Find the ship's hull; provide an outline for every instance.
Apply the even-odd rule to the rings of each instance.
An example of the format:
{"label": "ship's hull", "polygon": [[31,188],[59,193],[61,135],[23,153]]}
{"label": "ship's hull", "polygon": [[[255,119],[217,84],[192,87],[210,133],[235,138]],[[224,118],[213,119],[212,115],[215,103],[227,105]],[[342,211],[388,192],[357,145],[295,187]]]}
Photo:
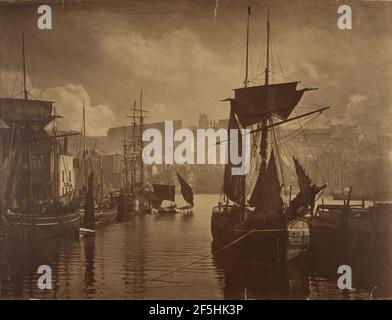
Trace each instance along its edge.
{"label": "ship's hull", "polygon": [[321,255],[323,256],[327,255],[331,259],[339,259],[353,263],[362,262],[365,260],[374,261],[375,259],[379,262],[384,259],[388,260],[391,256],[389,246],[391,235],[391,218],[392,206],[389,204],[379,204],[373,207],[365,208],[336,205],[319,205],[314,215],[310,220],[311,253],[315,256]]}
{"label": "ship's hull", "polygon": [[100,226],[108,224],[113,223],[116,221],[118,213],[118,209],[116,208],[102,208],[104,209],[98,210],[95,214],[96,226]]}
{"label": "ship's hull", "polygon": [[126,201],[119,200],[118,208],[118,212],[117,221],[124,221],[134,217],[136,215],[146,214],[151,213],[151,205],[149,201],[147,201],[143,195],[137,194],[133,195],[129,195]]}
{"label": "ship's hull", "polygon": [[51,237],[70,232],[77,231],[80,226],[81,217],[79,212],[71,212],[66,214],[52,215],[48,216],[20,214],[9,210],[4,216],[6,234],[9,239],[22,240],[37,240]]}
{"label": "ship's hull", "polygon": [[180,213],[180,210],[176,208],[178,207],[176,205],[172,205],[167,207],[160,207],[151,209],[152,213],[164,215],[168,215]]}
{"label": "ship's hull", "polygon": [[290,224],[283,224],[282,227],[259,227],[250,221],[241,221],[236,219],[227,212],[223,213],[221,208],[215,207],[212,213],[211,222],[211,231],[214,242],[220,248],[230,248],[237,250],[246,255],[250,255],[259,257],[269,262],[282,263],[293,259],[299,256],[307,249],[309,242],[309,229],[306,222],[302,220],[297,220]]}

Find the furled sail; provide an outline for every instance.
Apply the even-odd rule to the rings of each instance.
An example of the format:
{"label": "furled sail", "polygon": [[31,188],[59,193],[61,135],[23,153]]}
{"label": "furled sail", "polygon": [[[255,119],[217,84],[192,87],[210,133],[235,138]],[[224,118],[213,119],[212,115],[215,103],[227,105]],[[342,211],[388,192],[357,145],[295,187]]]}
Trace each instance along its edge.
{"label": "furled sail", "polygon": [[181,192],[183,197],[186,202],[192,206],[194,206],[193,199],[193,191],[191,187],[182,177],[178,172],[176,172],[181,186]]}
{"label": "furled sail", "polygon": [[162,184],[153,184],[152,186],[154,191],[158,198],[163,199],[161,200],[175,201],[175,186]]}
{"label": "furled sail", "polygon": [[[236,203],[240,204],[244,202],[244,197],[245,175],[232,175],[232,168],[237,166],[231,163],[230,154],[230,145],[231,143],[229,138],[228,145],[228,162],[225,167],[224,174],[224,183],[223,190],[227,197],[232,201]],[[242,150],[242,136],[236,120],[234,115],[233,108],[231,108],[229,123],[229,133],[231,129],[238,129],[238,143],[238,151],[241,152]]]}
{"label": "furled sail", "polygon": [[19,137],[17,136],[14,142],[14,145],[9,154],[7,158],[3,163],[0,168],[0,201],[1,211],[4,212],[7,208],[14,207],[18,206],[17,199],[18,201],[17,191],[18,173],[20,170],[22,159],[23,148],[21,143],[19,143]]}
{"label": "furled sail", "polygon": [[297,86],[298,82],[289,82],[287,83],[282,83],[266,85],[247,87],[235,89],[235,97],[232,101],[232,106],[236,115],[237,115],[242,126],[246,127],[253,124],[259,123],[273,115],[283,119],[287,119],[302,97],[305,91],[312,90],[304,88],[306,89],[297,90]]}
{"label": "furled sail", "polygon": [[47,101],[35,100],[31,100],[8,98],[0,98],[0,116],[7,125],[11,127],[14,121],[27,121],[33,126],[37,125],[42,128],[52,121],[54,119],[52,115],[52,108],[53,102]]}
{"label": "furled sail", "polygon": [[274,153],[272,150],[268,165],[264,178],[260,170],[258,179],[254,190],[250,199],[249,203],[256,208],[255,213],[255,217],[257,218],[273,216],[280,214],[283,207],[283,200],[281,196],[281,192],[282,186],[278,174]]}

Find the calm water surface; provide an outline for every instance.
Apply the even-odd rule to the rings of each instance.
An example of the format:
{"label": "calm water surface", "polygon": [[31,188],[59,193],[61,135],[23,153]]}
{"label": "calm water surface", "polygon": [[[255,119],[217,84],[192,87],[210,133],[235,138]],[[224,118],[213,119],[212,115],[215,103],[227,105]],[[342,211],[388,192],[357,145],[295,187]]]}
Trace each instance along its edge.
{"label": "calm water surface", "polygon": [[[369,292],[377,283],[365,276],[354,275],[355,290],[345,293],[337,289],[337,266],[328,264],[324,261],[304,260],[279,268],[256,261],[245,261],[226,254],[212,254],[212,240],[210,230],[210,214],[212,206],[217,203],[218,195],[196,195],[195,199],[196,207],[193,215],[154,216],[150,215],[139,217],[127,222],[114,224],[97,231],[95,237],[77,240],[72,237],[52,239],[32,244],[7,246],[2,248],[0,264],[1,298],[6,299],[12,298],[23,299],[35,298],[40,299],[275,299],[369,299]],[[38,290],[37,285],[37,268],[41,265],[48,265],[52,267],[53,290]],[[152,281],[153,278],[194,262],[203,257],[207,257],[200,262],[166,276],[157,281]]]}

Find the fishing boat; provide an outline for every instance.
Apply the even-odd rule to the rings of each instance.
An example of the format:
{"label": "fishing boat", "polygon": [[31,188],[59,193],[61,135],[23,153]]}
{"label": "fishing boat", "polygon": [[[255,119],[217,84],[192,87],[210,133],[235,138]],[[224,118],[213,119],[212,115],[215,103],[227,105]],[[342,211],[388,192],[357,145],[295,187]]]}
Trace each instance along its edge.
{"label": "fishing boat", "polygon": [[334,204],[323,203],[318,205],[314,213],[308,220],[310,224],[311,252],[313,257],[317,257],[320,255],[328,255],[329,259],[340,260],[340,262],[350,263],[354,265],[366,261],[376,261],[380,264],[385,263],[389,264],[392,257],[390,251],[389,244],[392,237],[392,203],[381,203],[373,202],[369,205],[364,201],[359,204],[353,203],[351,198],[352,188],[349,188],[348,194],[343,204]]}
{"label": "fishing boat", "polygon": [[[101,154],[99,157],[99,168],[95,171],[99,171],[99,185],[96,184],[94,179],[95,175],[93,166],[91,162],[92,158],[95,153],[95,148],[89,152],[87,147],[86,132],[86,118],[84,102],[83,103],[83,132],[82,136],[83,140],[83,147],[82,158],[83,166],[79,173],[83,173],[84,179],[84,185],[82,186],[84,203],[81,207],[80,210],[82,217],[82,227],[80,232],[85,235],[93,235],[96,228],[116,221],[118,212],[117,207],[117,199],[115,195],[110,193],[104,198],[103,181],[103,158]],[[80,178],[82,174],[78,174]],[[99,198],[95,195],[99,194]]]}
{"label": "fishing boat", "polygon": [[180,207],[179,208],[175,202],[175,186],[168,184],[152,184],[153,188],[156,195],[162,202],[165,200],[170,201],[170,205],[165,207],[161,205],[153,207],[153,213],[163,214],[167,214],[186,213],[190,212],[194,206],[193,199],[193,191],[191,187],[180,174],[176,172],[177,177],[179,181],[181,188],[181,193],[187,205]]}
{"label": "fishing boat", "polygon": [[104,197],[104,179],[103,162],[103,158],[101,154],[100,158],[100,162],[99,171],[100,175],[99,192],[99,199],[98,203],[95,207],[95,213],[96,223],[98,226],[108,224],[115,222],[117,218],[118,212],[117,206],[118,198],[114,192],[110,192]]}
{"label": "fishing boat", "polygon": [[[350,199],[356,201],[391,201],[392,199],[391,192],[357,192],[353,191],[351,195]],[[339,192],[332,192],[330,193],[332,197],[333,200],[338,200],[343,201],[348,199],[348,191],[343,190],[345,191]]]}
{"label": "fishing boat", "polygon": [[[70,159],[64,152],[64,147],[66,136],[58,133],[56,125],[57,116],[54,111],[53,102],[29,99],[29,93],[26,86],[26,72],[24,36],[22,40],[23,72],[23,99],[7,98],[0,98],[0,117],[3,123],[9,128],[7,134],[3,135],[3,149],[7,157],[0,167],[1,185],[0,189],[1,201],[1,213],[3,221],[3,230],[6,237],[10,239],[29,241],[50,237],[63,233],[78,230],[80,223],[80,217],[73,195],[72,185],[66,184],[60,178],[60,167],[63,162]],[[52,134],[48,133],[44,128],[52,124]]]}
{"label": "fishing boat", "polygon": [[[248,76],[249,34],[249,25],[251,13],[249,6],[246,36],[246,65],[244,86],[234,90],[234,98],[225,99],[230,103],[229,130],[236,130],[238,134],[237,142],[231,138],[227,142],[230,156],[224,171],[223,198],[212,211],[211,222],[211,231],[214,243],[221,248],[231,247],[248,254],[254,253],[271,262],[283,263],[298,256],[308,248],[309,236],[309,226],[304,216],[313,210],[316,195],[326,186],[319,187],[313,183],[298,159],[293,157],[299,188],[298,194],[292,199],[285,184],[285,169],[283,161],[282,143],[278,129],[280,125],[312,115],[319,115],[329,107],[322,108],[290,118],[291,114],[305,93],[316,88],[306,87],[297,90],[298,81],[278,83],[270,83],[270,29],[269,12],[266,25],[267,37],[266,67],[264,71],[265,81],[262,85],[251,85]],[[232,169],[240,166],[232,160],[231,149],[238,145],[238,150],[242,150],[242,133],[245,128],[250,129],[250,168],[248,174],[234,175]]]}
{"label": "fishing boat", "polygon": [[144,143],[142,139],[144,121],[145,115],[148,111],[143,109],[143,94],[141,90],[139,101],[139,108],[137,108],[137,102],[135,99],[131,114],[126,117],[131,118],[131,135],[128,136],[124,127],[123,142],[123,176],[122,187],[120,191],[118,203],[118,220],[122,221],[133,217],[140,214],[151,213],[151,208],[154,203],[160,203],[156,197],[150,184],[145,180],[144,173],[144,163],[142,157],[143,147]]}
{"label": "fishing boat", "polygon": [[191,186],[177,171],[176,173],[181,187],[180,191],[184,200],[186,201],[187,205],[179,207],[177,208],[183,213],[191,213],[194,206],[194,200],[193,191]]}

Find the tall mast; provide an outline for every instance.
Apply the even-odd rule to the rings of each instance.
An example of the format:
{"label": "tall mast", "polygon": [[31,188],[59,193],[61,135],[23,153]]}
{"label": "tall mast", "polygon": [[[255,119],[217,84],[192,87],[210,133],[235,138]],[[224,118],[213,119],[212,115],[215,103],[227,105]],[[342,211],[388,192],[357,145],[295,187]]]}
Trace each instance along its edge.
{"label": "tall mast", "polygon": [[[262,121],[261,126],[261,136],[260,153],[262,161],[261,166],[262,173],[265,174],[267,170],[268,154],[268,119]],[[266,59],[265,78],[265,82],[267,97],[267,108],[269,103],[268,99],[269,73],[269,54],[270,32],[269,11],[269,7],[268,6],[267,13],[267,54]]]}
{"label": "tall mast", "polygon": [[58,156],[57,144],[56,119],[57,119],[56,115],[56,111],[54,108],[54,116],[55,116],[53,124],[53,158],[54,178],[54,195],[55,203],[57,202],[59,194],[59,183]]}
{"label": "tall mast", "polygon": [[[248,6],[247,29],[246,34],[246,59],[245,74],[244,87],[248,87],[249,79],[248,81],[249,73],[248,75],[249,65],[249,28],[250,22],[251,8],[252,7]],[[245,210],[246,202],[246,178],[242,179],[242,188],[243,192],[242,197],[242,206],[245,214],[246,208]]]}
{"label": "tall mast", "polygon": [[246,41],[246,64],[244,86],[247,87],[248,85],[249,80],[248,79],[249,58],[249,28],[250,22],[251,8],[252,7],[248,6],[248,18],[247,22]]}
{"label": "tall mast", "polygon": [[[33,188],[32,165],[32,152],[31,139],[30,134],[31,136],[30,126],[27,122],[25,125],[26,137],[28,141],[27,146],[27,152],[28,180],[28,194],[29,206],[28,211],[30,212],[32,207],[33,201]],[[24,37],[24,33],[22,33],[22,47],[23,69],[23,85],[24,99],[26,104],[27,104],[28,96],[26,80],[26,65],[25,52]]]}
{"label": "tall mast", "polygon": [[100,206],[102,206],[103,202],[103,156],[101,153],[100,158]]}
{"label": "tall mast", "polygon": [[127,195],[128,193],[128,160],[127,151],[126,134],[126,130],[124,126],[123,133],[123,148],[124,160],[123,158],[124,166],[124,181],[123,179],[124,187],[124,194]]}
{"label": "tall mast", "polygon": [[143,189],[144,181],[144,165],[142,156],[143,144],[143,140],[142,135],[143,137],[143,94],[141,89],[140,94],[140,153],[141,171],[141,185]]}
{"label": "tall mast", "polygon": [[137,102],[135,98],[133,110],[133,137],[132,141],[133,145],[132,170],[132,191],[133,189],[134,184],[136,184],[137,175],[136,174],[136,160],[137,140],[137,131],[136,126],[137,122],[136,115]]}
{"label": "tall mast", "polygon": [[265,81],[265,85],[268,86],[269,82],[269,54],[270,34],[270,29],[269,12],[269,7],[268,5],[267,12],[267,46],[266,61],[265,76],[266,74]]}
{"label": "tall mast", "polygon": [[87,153],[86,134],[86,122],[85,111],[85,107],[84,98],[83,101],[83,151],[84,169],[85,188],[85,199],[87,199],[87,194],[88,176],[88,168]]}

